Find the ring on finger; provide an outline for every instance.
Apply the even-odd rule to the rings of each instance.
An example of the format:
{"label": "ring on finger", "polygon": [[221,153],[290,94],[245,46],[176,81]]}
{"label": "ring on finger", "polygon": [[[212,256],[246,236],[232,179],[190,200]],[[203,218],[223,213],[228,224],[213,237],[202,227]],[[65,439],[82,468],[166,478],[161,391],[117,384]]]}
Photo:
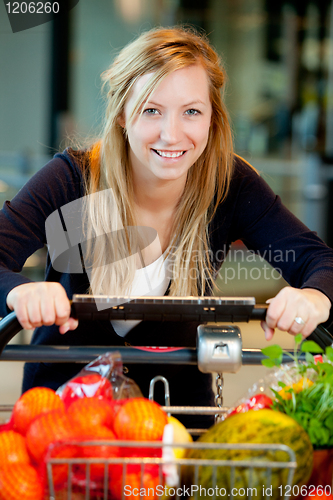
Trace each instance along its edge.
{"label": "ring on finger", "polygon": [[297,316],[294,320],[297,324],[302,326],[305,325],[305,321],[301,318],[303,317]]}

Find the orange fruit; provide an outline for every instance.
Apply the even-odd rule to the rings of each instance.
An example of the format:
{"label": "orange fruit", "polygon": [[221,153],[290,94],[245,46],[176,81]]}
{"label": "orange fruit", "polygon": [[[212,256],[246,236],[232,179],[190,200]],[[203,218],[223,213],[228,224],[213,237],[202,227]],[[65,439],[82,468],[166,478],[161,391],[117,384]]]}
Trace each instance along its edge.
{"label": "orange fruit", "polygon": [[13,409],[12,418],[13,424],[13,428],[25,436],[27,430],[33,419],[40,415],[56,409],[64,409],[64,403],[56,393],[51,389],[44,387],[36,387],[29,390],[22,395],[16,403]]}
{"label": "orange fruit", "polygon": [[162,439],[164,427],[167,423],[167,416],[157,403],[144,398],[132,398],[125,402],[116,415],[114,421],[114,425],[113,425],[116,436],[120,439],[144,441],[153,440],[160,440]]}
{"label": "orange fruit", "polygon": [[74,424],[81,428],[89,428],[102,425],[109,427],[111,427],[114,416],[114,411],[108,400],[93,397],[91,398],[82,398],[73,402],[68,409],[67,413]]}
{"label": "orange fruit", "polygon": [[0,500],[43,500],[43,487],[36,470],[30,464],[13,464],[0,468]]}
{"label": "orange fruit", "polygon": [[133,447],[122,447],[120,448],[120,452],[122,457],[134,458],[155,457],[161,458],[162,456],[162,446],[160,447],[152,447],[154,448],[146,447],[135,447],[131,446]]}
{"label": "orange fruit", "polygon": [[50,444],[62,441],[69,441],[75,439],[77,436],[77,432],[64,410],[54,410],[54,411],[44,414],[36,418],[31,424],[27,432],[26,437],[27,447],[30,454],[37,463],[41,462]]}
{"label": "orange fruit", "polygon": [[78,398],[93,397],[105,398],[111,400],[113,399],[113,389],[111,383],[107,378],[103,377],[97,373],[93,373],[76,377],[67,382],[61,393],[61,398],[64,402],[67,409]]}
{"label": "orange fruit", "polygon": [[30,464],[30,459],[26,445],[25,438],[20,434],[14,431],[11,430],[0,433],[0,468],[7,465],[12,464]]}
{"label": "orange fruit", "polygon": [[[78,448],[76,445],[64,444],[58,443],[53,448],[52,446],[47,454],[47,459],[60,458],[69,459],[78,457]],[[66,463],[62,464],[52,464],[52,477],[54,488],[57,490],[67,484],[70,470],[69,464]],[[46,466],[44,469],[40,470],[40,473],[44,475],[46,481],[48,481]]]}
{"label": "orange fruit", "polygon": [[[122,471],[119,470],[120,473],[116,474],[111,474],[110,478],[109,487],[110,492],[114,500],[121,500],[124,492],[125,498],[132,500],[137,500],[138,498],[148,500],[154,500],[159,497],[160,497],[164,490],[163,487],[163,481],[160,479],[158,474],[152,473],[149,472],[148,465],[146,466],[141,481],[141,472],[133,469],[131,465],[128,465],[124,480],[122,476]],[[136,468],[141,466],[133,466]]]}
{"label": "orange fruit", "polygon": [[[67,500],[70,498],[70,500],[85,500],[86,497],[84,492],[76,492],[72,491],[70,497],[68,496],[68,491],[67,486],[65,489],[59,490],[57,492],[55,498],[55,500]],[[100,497],[96,497],[96,500],[103,498],[102,496],[98,496]],[[49,497],[46,497],[45,500],[49,500]],[[93,497],[95,500],[95,497],[90,496],[91,500]]]}
{"label": "orange fruit", "polygon": [[[98,445],[86,445],[79,448],[79,456],[86,459],[91,458],[98,458],[105,459],[119,457],[120,453],[119,447],[106,444],[102,444]],[[97,426],[80,439],[86,441],[112,441],[116,440],[115,434],[108,428],[104,426]],[[90,464],[90,476],[91,480],[96,481],[103,480],[105,473],[105,463],[96,464]],[[86,465],[80,465],[76,471],[81,475],[86,475]],[[110,464],[109,469],[109,475],[111,469],[113,464]]]}

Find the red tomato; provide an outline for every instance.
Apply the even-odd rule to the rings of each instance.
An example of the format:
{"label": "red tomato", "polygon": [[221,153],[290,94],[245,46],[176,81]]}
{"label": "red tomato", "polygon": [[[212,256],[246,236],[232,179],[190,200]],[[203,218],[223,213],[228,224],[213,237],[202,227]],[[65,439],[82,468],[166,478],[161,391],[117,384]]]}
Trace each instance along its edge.
{"label": "red tomato", "polygon": [[228,416],[249,411],[250,410],[257,410],[265,408],[271,408],[273,402],[271,398],[264,394],[258,394],[253,396],[240,405],[235,408],[228,415]]}
{"label": "red tomato", "polygon": [[252,397],[248,400],[249,402],[249,409],[256,409],[269,408],[272,406],[273,402],[271,398],[264,394],[257,394]]}
{"label": "red tomato", "polygon": [[79,376],[67,382],[60,396],[67,409],[76,399],[87,397],[94,397],[105,398],[111,400],[113,399],[113,391],[112,386],[108,379],[96,373],[92,373],[83,376]]}

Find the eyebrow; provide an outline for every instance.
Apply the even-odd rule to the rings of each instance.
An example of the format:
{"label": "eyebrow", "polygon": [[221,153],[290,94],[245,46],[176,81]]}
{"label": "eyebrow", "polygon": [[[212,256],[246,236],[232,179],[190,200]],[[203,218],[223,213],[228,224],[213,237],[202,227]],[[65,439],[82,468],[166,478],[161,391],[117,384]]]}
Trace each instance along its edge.
{"label": "eyebrow", "polygon": [[[205,106],[207,104],[200,100],[196,100],[181,106],[184,107],[188,107],[197,104],[201,104]],[[153,105],[161,107],[163,107],[163,105],[157,103],[152,101],[147,101],[142,105]]]}

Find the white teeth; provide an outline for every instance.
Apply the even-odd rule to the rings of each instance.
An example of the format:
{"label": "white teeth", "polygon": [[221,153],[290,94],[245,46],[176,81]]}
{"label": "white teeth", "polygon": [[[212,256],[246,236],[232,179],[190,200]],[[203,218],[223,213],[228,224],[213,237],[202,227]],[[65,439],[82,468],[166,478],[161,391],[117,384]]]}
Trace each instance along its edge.
{"label": "white teeth", "polygon": [[184,153],[184,151],[180,152],[167,152],[163,151],[155,150],[160,156],[165,157],[172,158],[176,158],[182,156]]}

